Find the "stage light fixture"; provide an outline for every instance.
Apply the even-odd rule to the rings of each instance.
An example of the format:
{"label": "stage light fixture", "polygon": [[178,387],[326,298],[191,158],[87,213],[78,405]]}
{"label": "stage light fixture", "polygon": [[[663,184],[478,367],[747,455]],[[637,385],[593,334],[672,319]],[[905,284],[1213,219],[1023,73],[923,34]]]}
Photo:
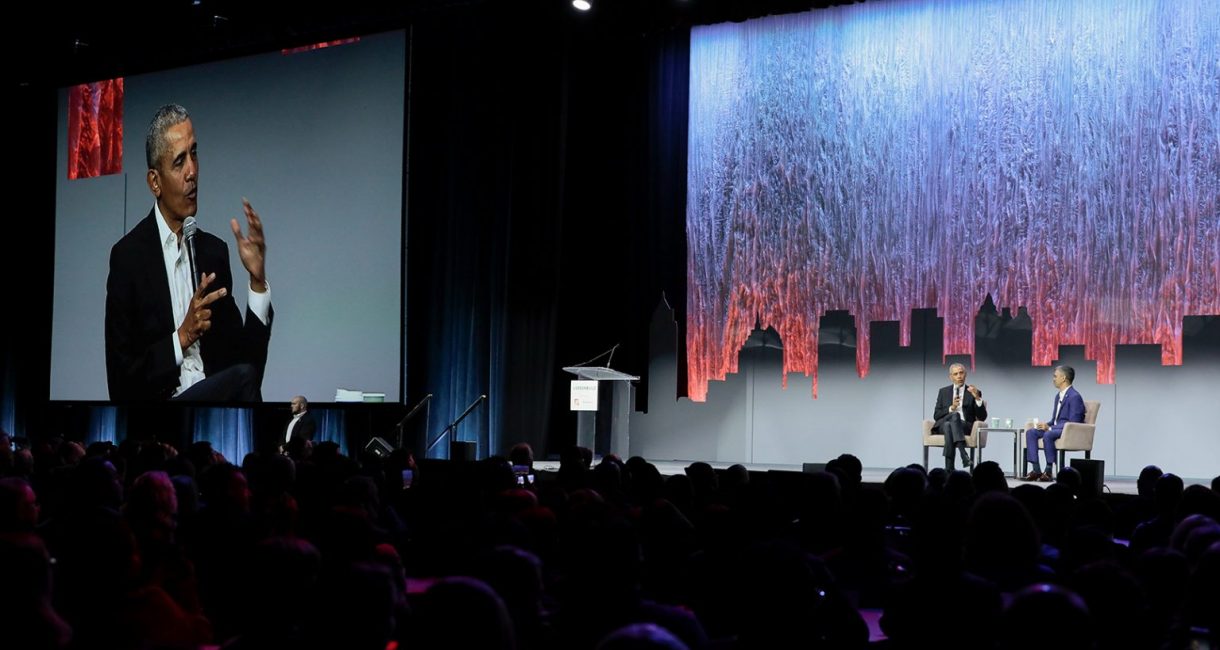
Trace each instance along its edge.
{"label": "stage light fixture", "polygon": [[590,0],[572,0],[572,6],[578,10],[582,11],[586,11],[590,10],[592,6]]}

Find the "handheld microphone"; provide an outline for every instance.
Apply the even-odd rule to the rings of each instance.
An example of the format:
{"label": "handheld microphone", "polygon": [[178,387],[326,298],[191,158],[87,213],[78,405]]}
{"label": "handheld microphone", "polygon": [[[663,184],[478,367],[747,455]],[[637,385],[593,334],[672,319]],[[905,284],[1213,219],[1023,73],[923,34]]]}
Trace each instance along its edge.
{"label": "handheld microphone", "polygon": [[192,292],[198,291],[199,274],[197,273],[194,238],[197,233],[198,229],[196,221],[193,216],[188,216],[183,223],[183,238],[186,245],[189,264]]}

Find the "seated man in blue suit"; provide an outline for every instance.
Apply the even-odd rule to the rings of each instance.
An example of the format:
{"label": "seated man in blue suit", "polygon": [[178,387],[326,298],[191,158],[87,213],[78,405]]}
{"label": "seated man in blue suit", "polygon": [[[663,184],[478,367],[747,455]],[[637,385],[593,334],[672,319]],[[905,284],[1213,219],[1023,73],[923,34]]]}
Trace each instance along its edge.
{"label": "seated man in blue suit", "polygon": [[[1075,373],[1073,367],[1061,365],[1055,368],[1053,374],[1053,385],[1060,390],[1056,395],[1051,419],[1047,422],[1040,422],[1026,432],[1026,461],[1032,465],[1032,470],[1022,479],[1028,481],[1052,481],[1057,454],[1055,442],[1062,436],[1064,425],[1069,422],[1084,422],[1085,407],[1082,397],[1072,386]],[[1046,463],[1045,473],[1041,470],[1037,453],[1037,439],[1043,440]]]}

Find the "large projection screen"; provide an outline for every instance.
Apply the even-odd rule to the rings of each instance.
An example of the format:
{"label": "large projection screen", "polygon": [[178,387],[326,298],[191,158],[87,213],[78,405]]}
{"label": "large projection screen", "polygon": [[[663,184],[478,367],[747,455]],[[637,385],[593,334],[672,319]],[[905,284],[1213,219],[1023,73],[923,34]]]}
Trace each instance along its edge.
{"label": "large projection screen", "polygon": [[228,220],[238,218],[245,228],[241,200],[246,197],[263,218],[267,243],[266,262],[274,316],[262,393],[264,401],[285,401],[300,393],[317,402],[333,401],[337,388],[383,393],[388,401],[401,401],[402,349],[403,168],[406,35],[396,32],[358,38],[339,46],[271,53],[123,79],[121,172],[69,181],[69,88],[61,91],[56,192],[55,265],[50,396],[55,401],[108,401],[103,328],[110,247],[149,214],[155,202],[146,182],[144,139],[152,114],[164,103],[178,103],[190,111],[199,149],[198,224],[228,243],[235,299],[243,313],[249,291]]}

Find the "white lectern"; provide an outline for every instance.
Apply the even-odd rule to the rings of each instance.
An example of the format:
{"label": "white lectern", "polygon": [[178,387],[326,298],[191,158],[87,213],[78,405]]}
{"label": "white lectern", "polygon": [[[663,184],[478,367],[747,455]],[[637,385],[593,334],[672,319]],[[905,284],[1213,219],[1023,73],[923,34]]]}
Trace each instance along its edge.
{"label": "white lectern", "polygon": [[629,418],[633,403],[634,386],[630,383],[640,378],[605,367],[581,366],[569,366],[562,369],[581,380],[598,382],[597,391],[596,410],[583,410],[588,408],[587,401],[583,406],[573,403],[572,410],[577,411],[577,446],[590,448],[598,455],[618,454],[625,459],[629,454]]}

